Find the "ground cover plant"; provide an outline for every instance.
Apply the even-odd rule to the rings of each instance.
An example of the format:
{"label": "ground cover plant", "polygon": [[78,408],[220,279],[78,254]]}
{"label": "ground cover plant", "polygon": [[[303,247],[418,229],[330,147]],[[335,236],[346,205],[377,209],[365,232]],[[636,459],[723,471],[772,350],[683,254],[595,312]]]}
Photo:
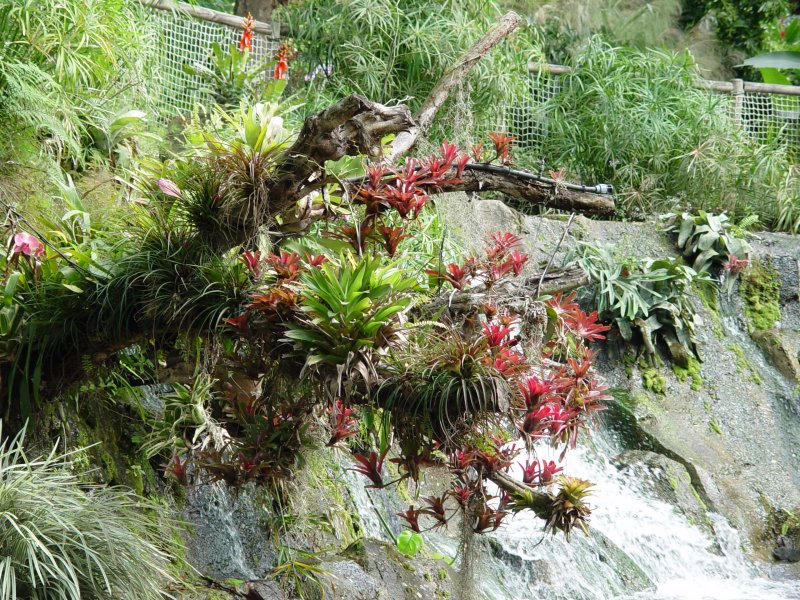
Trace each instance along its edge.
{"label": "ground cover plant", "polygon": [[3,558],[0,562],[0,599],[11,600],[18,598],[71,600],[77,598],[103,599],[109,598],[161,599],[164,586],[175,579],[169,569],[170,556],[162,546],[167,526],[156,518],[151,506],[127,490],[81,484],[73,469],[75,455],[60,455],[56,451],[37,457],[29,457],[23,447],[23,433],[0,440],[0,548]]}

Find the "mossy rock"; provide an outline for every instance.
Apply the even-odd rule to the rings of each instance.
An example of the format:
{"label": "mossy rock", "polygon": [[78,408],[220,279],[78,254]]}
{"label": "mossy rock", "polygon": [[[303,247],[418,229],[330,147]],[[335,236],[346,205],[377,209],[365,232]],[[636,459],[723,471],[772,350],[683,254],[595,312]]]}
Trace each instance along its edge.
{"label": "mossy rock", "polygon": [[642,371],[642,385],[645,389],[657,394],[662,395],[666,394],[667,388],[667,384],[665,376],[658,370],[653,368]]}
{"label": "mossy rock", "polygon": [[673,372],[679,382],[684,383],[688,382],[692,391],[699,391],[703,386],[703,381],[700,370],[701,368],[700,362],[696,358],[690,357],[686,366],[685,367],[675,364],[672,365]]}
{"label": "mossy rock", "polygon": [[750,330],[768,330],[774,327],[781,319],[779,302],[781,287],[779,276],[769,261],[759,259],[755,259],[748,270],[742,275],[739,290],[744,302],[744,312],[747,318]]}

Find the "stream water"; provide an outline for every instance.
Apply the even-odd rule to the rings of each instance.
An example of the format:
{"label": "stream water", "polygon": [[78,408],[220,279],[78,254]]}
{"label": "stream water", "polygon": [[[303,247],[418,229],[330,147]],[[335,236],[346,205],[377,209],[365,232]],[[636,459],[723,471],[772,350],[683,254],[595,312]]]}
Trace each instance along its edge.
{"label": "stream water", "polygon": [[[592,502],[591,536],[575,533],[569,543],[560,535],[543,534],[541,519],[523,513],[514,517],[512,522],[488,536],[478,536],[479,549],[474,563],[480,595],[488,600],[800,600],[800,581],[781,578],[780,573],[756,567],[745,557],[738,534],[720,514],[708,513],[708,519],[713,536],[694,525],[674,507],[658,499],[640,469],[620,469],[608,459],[619,452],[613,440],[596,437],[592,448],[572,451],[565,459],[565,471],[571,475],[589,479],[596,484]],[[364,522],[376,537],[385,538],[376,515],[376,506],[381,512],[388,499],[358,494],[353,497]],[[456,556],[458,542],[455,538],[426,534],[428,544],[443,554]]]}
{"label": "stream water", "polygon": [[[587,538],[577,533],[569,544],[560,536],[542,536],[540,520],[520,513],[512,525],[497,531],[494,537],[508,557],[517,557],[514,568],[492,568],[493,574],[502,584],[501,589],[484,586],[485,597],[495,600],[608,600],[612,599],[663,600],[800,600],[800,581],[770,579],[777,574],[761,571],[744,556],[738,534],[721,515],[709,513],[708,518],[714,533],[714,539],[692,524],[674,507],[654,497],[640,470],[619,469],[606,458],[615,454],[610,444],[599,440],[602,450],[575,451],[565,459],[565,472],[596,482],[591,529],[602,535]],[[650,583],[644,591],[630,593],[632,573],[631,563],[643,571]],[[621,552],[615,552],[603,543],[602,536],[611,541]]]}

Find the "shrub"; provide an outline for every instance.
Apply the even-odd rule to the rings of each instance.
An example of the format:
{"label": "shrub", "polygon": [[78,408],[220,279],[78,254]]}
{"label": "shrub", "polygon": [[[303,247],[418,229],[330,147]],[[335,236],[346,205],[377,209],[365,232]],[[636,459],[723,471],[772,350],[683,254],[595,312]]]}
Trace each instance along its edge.
{"label": "shrub", "polygon": [[12,600],[16,598],[73,600],[77,598],[96,599],[126,598],[131,600],[162,599],[162,585],[173,580],[168,569],[170,557],[159,545],[164,532],[140,499],[130,492],[117,488],[81,484],[71,470],[74,466],[69,455],[51,454],[31,459],[23,450],[23,438],[21,434],[0,444],[0,592],[0,600]]}
{"label": "shrub", "polygon": [[[30,142],[33,151],[37,135],[50,134],[49,146],[77,160],[82,160],[82,146],[90,144],[86,125],[104,122],[128,102],[134,101],[142,108],[154,108],[155,94],[147,76],[154,63],[152,28],[147,28],[143,7],[127,0],[53,1],[9,0],[0,7],[0,131],[15,138],[23,138]],[[21,150],[17,139],[9,148],[0,147],[0,151]]]}

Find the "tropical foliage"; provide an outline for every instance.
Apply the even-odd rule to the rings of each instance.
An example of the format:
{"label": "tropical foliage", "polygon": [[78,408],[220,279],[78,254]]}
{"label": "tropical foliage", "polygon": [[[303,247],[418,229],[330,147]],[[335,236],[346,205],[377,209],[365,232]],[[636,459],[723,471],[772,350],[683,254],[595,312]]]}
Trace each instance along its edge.
{"label": "tropical foliage", "polygon": [[[345,2],[300,0],[280,9],[280,17],[287,25],[289,34],[296,42],[300,60],[294,73],[308,81],[304,86],[308,101],[306,110],[313,112],[350,93],[358,93],[378,102],[388,103],[405,102],[413,109],[418,107],[442,75],[494,22],[502,14],[495,1],[473,0],[446,1],[431,11],[431,3],[421,0],[352,0]],[[482,126],[481,137],[487,132],[485,122],[493,123],[494,108],[510,98],[526,92],[526,63],[539,53],[530,36],[523,32],[508,39],[477,65],[464,87],[461,100],[474,121]],[[439,121],[433,137],[456,139],[456,135],[473,134],[448,124],[459,108],[444,112],[450,117]]]}
{"label": "tropical foliage", "polygon": [[0,444],[0,566],[0,599],[11,600],[18,598],[72,600],[76,598],[106,599],[119,598],[158,600],[162,598],[163,587],[174,579],[169,569],[170,556],[162,545],[170,525],[157,517],[153,507],[126,490],[81,484],[73,472],[75,455],[60,455],[55,451],[33,459],[23,450],[23,433],[13,438],[5,438]]}
{"label": "tropical foliage", "polygon": [[597,309],[601,319],[615,324],[623,340],[640,344],[651,354],[655,354],[659,345],[663,344],[675,361],[684,365],[691,354],[696,354],[696,325],[701,322],[696,315],[689,293],[693,284],[709,284],[711,280],[706,272],[697,272],[679,259],[666,258],[658,260],[618,256],[612,246],[579,242],[567,259],[581,266],[592,282],[588,299]]}
{"label": "tropical foliage", "polygon": [[573,72],[562,77],[562,91],[549,100],[546,110],[552,111],[551,125],[541,151],[553,167],[574,172],[580,180],[612,183],[619,194],[619,206],[626,215],[642,215],[686,209],[726,212],[739,219],[756,214],[762,224],[793,232],[798,225],[797,175],[790,150],[776,139],[764,146],[748,139],[730,117],[723,96],[710,94],[693,85],[699,74],[690,55],[612,46],[595,37],[575,59]]}

